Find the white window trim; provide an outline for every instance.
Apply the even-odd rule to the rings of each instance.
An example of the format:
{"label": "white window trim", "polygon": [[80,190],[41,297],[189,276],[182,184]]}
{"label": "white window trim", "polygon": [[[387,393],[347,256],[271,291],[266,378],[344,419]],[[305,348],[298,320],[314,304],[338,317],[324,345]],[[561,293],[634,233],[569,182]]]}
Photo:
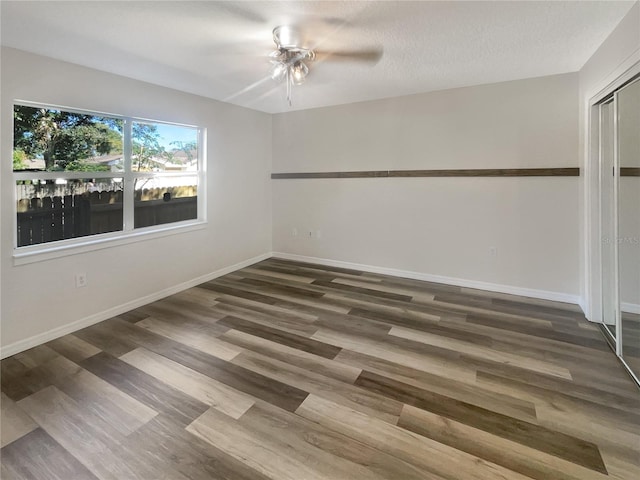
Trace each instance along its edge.
{"label": "white window trim", "polygon": [[[17,266],[54,259],[61,257],[85,253],[89,252],[163,237],[205,229],[207,222],[186,221],[167,224],[156,227],[149,227],[141,228],[129,233],[115,232],[80,237],[87,240],[83,242],[75,242],[67,244],[68,240],[64,240],[29,246],[21,247],[13,256],[13,264]],[[45,245],[48,247],[30,251],[31,247]]]}
{"label": "white window trim", "polygon": [[[128,133],[123,135],[124,170],[120,172],[35,172],[19,171],[13,172],[12,182],[13,186],[13,262],[16,266],[123,245],[135,242],[203,229],[207,225],[206,206],[206,144],[206,129],[192,125],[140,118],[54,105],[15,100],[12,105],[17,105],[53,109],[82,114],[101,116],[122,120]],[[124,183],[123,200],[123,230],[33,245],[18,247],[17,228],[17,199],[15,182],[21,180],[77,179],[88,178],[122,178]],[[198,145],[198,172],[132,172],[131,167],[132,141],[131,130],[133,122],[151,123],[187,127],[197,129]],[[191,176],[197,179],[198,190],[197,201],[197,219],[134,229],[134,179],[139,178],[168,177],[184,177]]]}

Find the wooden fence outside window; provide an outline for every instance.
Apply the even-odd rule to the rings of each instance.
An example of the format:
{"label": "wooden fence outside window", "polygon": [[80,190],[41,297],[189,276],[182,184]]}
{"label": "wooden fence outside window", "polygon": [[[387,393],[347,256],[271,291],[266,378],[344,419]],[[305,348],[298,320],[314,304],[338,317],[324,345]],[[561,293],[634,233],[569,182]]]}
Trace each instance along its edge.
{"label": "wooden fence outside window", "polygon": [[[58,196],[47,196],[19,199],[17,206],[17,243],[18,247],[123,230],[123,191],[86,192],[82,194]],[[134,227],[138,228],[175,222],[197,218],[197,196],[195,187],[190,191],[172,191],[172,189],[151,189],[147,191],[136,191],[134,203]]]}

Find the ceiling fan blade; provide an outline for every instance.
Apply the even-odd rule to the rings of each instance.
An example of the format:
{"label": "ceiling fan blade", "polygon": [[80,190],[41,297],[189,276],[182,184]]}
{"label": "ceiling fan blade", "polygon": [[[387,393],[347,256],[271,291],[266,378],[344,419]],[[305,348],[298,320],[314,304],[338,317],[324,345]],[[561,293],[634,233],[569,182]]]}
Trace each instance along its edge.
{"label": "ceiling fan blade", "polygon": [[264,24],[268,19],[258,12],[254,9],[247,8],[240,6],[236,3],[228,2],[219,2],[215,5],[220,9],[231,15],[242,19],[248,21],[256,23]]}
{"label": "ceiling fan blade", "polygon": [[314,50],[317,61],[355,61],[375,64],[383,57],[383,48],[373,48],[375,49],[347,51],[349,50],[334,50],[330,51],[318,50]]}

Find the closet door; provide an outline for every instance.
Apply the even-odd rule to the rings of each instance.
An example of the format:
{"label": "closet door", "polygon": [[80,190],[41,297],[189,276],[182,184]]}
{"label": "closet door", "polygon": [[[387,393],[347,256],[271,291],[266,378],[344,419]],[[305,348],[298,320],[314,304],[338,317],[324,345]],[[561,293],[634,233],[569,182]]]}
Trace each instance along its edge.
{"label": "closet door", "polygon": [[617,134],[618,140],[617,149],[619,166],[618,195],[618,237],[617,241],[621,319],[619,339],[622,345],[622,357],[638,378],[640,375],[640,80],[636,80],[616,92],[617,114]]}
{"label": "closet door", "polygon": [[613,336],[617,337],[618,296],[617,291],[617,266],[616,223],[616,194],[615,155],[615,115],[614,98],[600,105],[600,221],[602,236],[601,240],[602,270],[602,321]]}

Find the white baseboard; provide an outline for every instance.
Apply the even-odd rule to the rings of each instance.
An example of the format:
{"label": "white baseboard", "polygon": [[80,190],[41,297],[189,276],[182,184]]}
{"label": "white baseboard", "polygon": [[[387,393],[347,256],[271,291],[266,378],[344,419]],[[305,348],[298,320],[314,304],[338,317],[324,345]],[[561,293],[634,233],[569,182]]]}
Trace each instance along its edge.
{"label": "white baseboard", "polygon": [[621,311],[627,313],[640,314],[640,304],[636,304],[624,302],[621,302]]}
{"label": "white baseboard", "polygon": [[579,297],[577,303],[577,304],[581,309],[587,320],[591,321],[588,314],[586,301],[583,297]]}
{"label": "white baseboard", "polygon": [[13,343],[0,348],[0,358],[5,358],[50,341],[78,330],[95,324],[121,314],[195,286],[251,265],[271,257],[271,253],[265,253],[199,277],[192,279],[140,298],[125,303],[42,333]]}
{"label": "white baseboard", "polygon": [[436,275],[376,266],[334,260],[279,252],[273,252],[273,257],[290,260],[363,271],[368,272],[444,284],[489,291],[554,301],[580,305],[580,299],[578,295],[519,287]]}

